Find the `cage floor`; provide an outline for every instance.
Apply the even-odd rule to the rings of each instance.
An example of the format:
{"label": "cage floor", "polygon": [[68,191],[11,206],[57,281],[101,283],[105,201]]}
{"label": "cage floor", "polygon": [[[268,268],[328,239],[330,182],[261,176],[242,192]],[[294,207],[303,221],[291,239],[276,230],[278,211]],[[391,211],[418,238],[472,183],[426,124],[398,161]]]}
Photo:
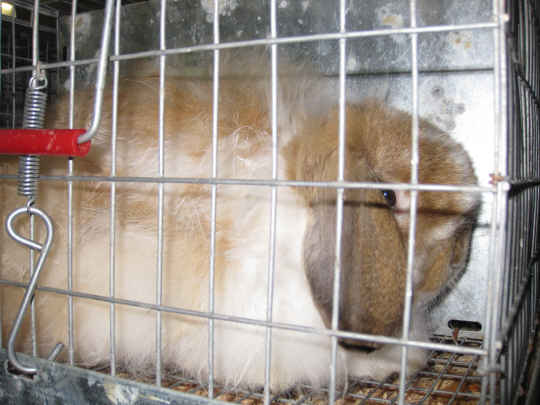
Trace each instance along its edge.
{"label": "cage floor", "polygon": [[[408,404],[441,405],[471,405],[479,403],[481,388],[481,377],[478,373],[479,356],[458,354],[446,352],[432,351],[430,355],[426,367],[414,375],[409,379],[405,398]],[[398,404],[399,375],[395,374],[382,381],[375,381],[367,379],[350,379],[346,392],[339,395],[336,404],[343,405],[357,405]],[[328,403],[328,393],[326,389],[313,390],[308,386],[300,386],[289,392],[272,398],[271,404],[289,404],[293,405],[308,404],[320,405]],[[214,396],[217,400],[245,405],[263,405],[263,389],[254,391],[238,390],[231,391],[219,386],[214,386]],[[164,387],[174,390],[204,397],[208,397],[208,391],[205,385],[191,379],[177,376],[168,376],[161,382]],[[482,343],[481,339],[469,337],[459,337],[459,344],[468,347],[480,347]],[[453,344],[452,336],[435,335],[432,340],[439,343]],[[117,373],[117,377],[133,379],[133,377],[125,373]],[[140,382],[154,383],[152,379],[143,380],[136,378]],[[103,369],[99,372],[107,373],[108,369]]]}

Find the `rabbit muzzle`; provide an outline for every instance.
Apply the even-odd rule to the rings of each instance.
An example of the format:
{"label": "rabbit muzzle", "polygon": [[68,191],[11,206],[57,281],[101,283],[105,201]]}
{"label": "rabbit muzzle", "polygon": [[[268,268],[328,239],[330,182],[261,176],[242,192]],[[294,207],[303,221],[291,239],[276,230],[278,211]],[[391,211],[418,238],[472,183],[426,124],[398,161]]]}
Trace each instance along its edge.
{"label": "rabbit muzzle", "polygon": [[345,348],[345,349],[357,351],[366,353],[370,353],[381,348],[382,346],[381,344],[373,342],[357,340],[357,339],[342,338],[338,340],[339,345]]}

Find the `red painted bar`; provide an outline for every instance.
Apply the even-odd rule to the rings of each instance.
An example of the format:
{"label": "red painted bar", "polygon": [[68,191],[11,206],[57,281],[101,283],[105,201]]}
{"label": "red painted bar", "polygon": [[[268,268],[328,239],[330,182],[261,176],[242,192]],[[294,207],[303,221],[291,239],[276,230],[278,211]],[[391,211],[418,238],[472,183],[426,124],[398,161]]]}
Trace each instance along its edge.
{"label": "red painted bar", "polygon": [[89,152],[91,141],[78,145],[77,140],[80,135],[87,131],[84,129],[0,129],[0,154],[33,155],[75,156],[84,156]]}

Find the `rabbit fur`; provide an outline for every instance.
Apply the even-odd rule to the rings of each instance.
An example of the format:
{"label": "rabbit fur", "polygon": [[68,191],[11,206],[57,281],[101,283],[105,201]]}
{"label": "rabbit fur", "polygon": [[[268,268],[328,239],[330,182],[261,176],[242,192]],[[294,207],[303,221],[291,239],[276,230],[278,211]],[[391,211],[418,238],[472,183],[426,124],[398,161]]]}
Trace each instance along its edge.
{"label": "rabbit fur", "polygon": [[[110,227],[111,183],[76,180],[73,184],[73,290],[103,296],[113,294],[121,299],[155,304],[157,291],[159,185],[150,183],[121,182],[115,185],[115,277],[110,280]],[[339,328],[348,331],[387,336],[401,336],[409,217],[410,191],[395,191],[396,203],[392,207],[379,190],[349,189],[344,190],[341,286]],[[323,329],[331,326],[336,224],[336,188],[278,187],[277,195],[274,291],[272,321]],[[268,187],[227,184],[216,186],[215,309],[216,313],[266,321],[272,190]],[[163,184],[163,272],[161,305],[206,313],[209,309],[211,185],[192,182]],[[452,192],[419,192],[414,274],[414,301],[411,339],[427,339],[424,303],[435,297],[451,276],[465,267],[478,200],[476,195]],[[158,177],[159,76],[139,75],[119,79],[115,173],[111,173],[112,88],[106,88],[101,126],[88,157],[74,160],[74,175]],[[335,181],[338,174],[338,109],[334,104],[322,110],[307,105],[316,98],[317,78],[284,76],[279,82],[277,178],[284,180]],[[272,145],[268,79],[232,78],[220,81],[217,165],[219,179],[272,179]],[[346,146],[344,176],[346,181],[404,183],[410,180],[411,116],[373,100],[346,106]],[[208,178],[212,172],[212,81],[167,76],[165,84],[164,136],[164,175],[187,179]],[[318,386],[328,384],[332,342],[328,336],[273,328],[270,386],[278,392],[303,381]],[[265,384],[265,327],[215,320],[214,378],[228,386]],[[181,370],[204,381],[208,375],[208,319],[162,311],[162,365],[173,372]],[[441,130],[420,119],[419,158],[419,183],[476,184],[472,163],[464,149]],[[156,311],[117,304],[115,308],[116,361],[133,373],[151,374],[155,363]],[[110,361],[110,303],[73,297],[73,352],[76,365],[93,366]],[[64,181],[42,181],[37,206],[50,214],[55,224],[55,239],[39,285],[67,289],[67,187]],[[399,370],[401,347],[341,339],[338,348],[338,376],[369,376],[379,379]],[[67,296],[38,290],[36,294],[38,353],[43,356],[58,342],[68,343]],[[18,281],[27,280],[27,251],[1,233],[1,278]],[[2,286],[3,335],[6,339],[23,293],[22,288]],[[75,127],[87,127],[93,106],[92,88],[75,93]],[[68,128],[68,96],[61,96],[49,110],[47,127]],[[15,183],[7,180],[1,183],[3,216],[25,202],[15,194]],[[66,175],[66,162],[62,158],[42,158],[42,175]],[[30,351],[30,329],[27,315],[15,347],[20,351]],[[426,358],[423,350],[409,349],[409,372],[419,368]],[[2,156],[3,173],[16,173],[16,159]],[[17,225],[24,235],[28,226],[22,219]],[[377,349],[369,353],[354,346]]]}

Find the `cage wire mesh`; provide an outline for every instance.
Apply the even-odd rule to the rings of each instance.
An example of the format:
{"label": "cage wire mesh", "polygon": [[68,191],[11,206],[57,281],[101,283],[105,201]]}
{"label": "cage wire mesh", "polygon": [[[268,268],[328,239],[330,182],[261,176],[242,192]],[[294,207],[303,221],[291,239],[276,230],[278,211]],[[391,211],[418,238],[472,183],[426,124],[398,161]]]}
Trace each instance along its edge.
{"label": "cage wire mesh", "polygon": [[539,173],[538,140],[539,107],[538,100],[539,81],[538,74],[539,63],[538,54],[539,4],[535,2],[511,2],[507,5],[510,18],[508,29],[508,69],[509,87],[508,110],[508,154],[507,158],[508,174],[512,185],[508,201],[508,219],[506,253],[500,321],[500,338],[503,348],[499,353],[500,371],[504,376],[501,380],[501,403],[519,403],[517,390],[528,390],[528,372],[529,359],[536,346],[534,331],[537,326],[538,250],[538,189],[536,185]]}
{"label": "cage wire mesh", "polygon": [[[322,53],[331,54],[326,63],[317,60],[343,99],[354,99],[354,91],[345,91],[345,84],[362,89],[366,77],[379,73],[384,81],[397,75],[406,79],[396,81],[402,101],[395,102],[416,114],[428,110],[424,84],[434,70],[442,84],[445,76],[457,72],[478,81],[476,71],[489,72],[492,89],[488,96],[470,91],[472,98],[488,104],[496,128],[482,135],[495,142],[495,161],[486,166],[494,176],[494,186],[483,185],[465,192],[482,192],[485,197],[484,208],[492,217],[486,226],[481,218],[479,225],[489,237],[489,257],[482,262],[482,285],[471,283],[474,289],[484,290],[485,309],[471,324],[480,325],[481,333],[459,332],[459,327],[468,327],[471,323],[459,323],[452,336],[447,328],[418,345],[430,351],[426,367],[405,379],[394,374],[381,381],[364,378],[350,380],[345,394],[341,392],[332,373],[330,384],[316,390],[304,384],[285,393],[275,394],[264,388],[249,390],[240,387],[233,390],[210,378],[203,382],[193,376],[167,372],[161,365],[159,351],[154,375],[144,376],[117,368],[113,342],[110,364],[95,370],[102,374],[89,374],[100,388],[93,393],[59,394],[61,388],[45,389],[1,369],[4,399],[15,404],[22,391],[28,403],[48,395],[66,400],[105,403],[112,400],[106,384],[124,384],[118,376],[157,386],[156,391],[144,383],[119,392],[125,396],[133,387],[159,397],[179,401],[158,387],[188,394],[180,403],[205,403],[203,398],[246,404],[271,403],[326,403],[331,399],[343,404],[417,403],[422,404],[500,404],[523,403],[528,392],[534,395],[533,366],[536,346],[538,267],[538,180],[539,100],[538,51],[539,3],[531,0],[502,3],[482,1],[475,3],[477,13],[487,17],[484,21],[469,19],[454,21],[449,16],[457,10],[467,9],[468,2],[454,1],[446,10],[447,14],[438,21],[429,2],[386,2],[383,7],[370,9],[356,2],[343,1],[330,5],[301,2],[274,1],[249,4],[235,1],[201,2],[198,8],[183,4],[183,23],[192,24],[188,30],[174,29],[176,8],[164,1],[127,6],[117,2],[109,81],[118,83],[121,68],[131,60],[152,57],[158,59],[160,80],[166,81],[165,63],[177,56],[185,55],[187,62],[183,67],[190,75],[201,60],[212,63],[214,77],[219,76],[219,56],[229,48],[266,45],[275,59],[278,49],[291,45],[304,50],[308,58],[313,57],[311,43]],[[40,19],[40,61],[54,82],[48,87],[53,94],[66,78],[70,93],[94,81],[95,49],[87,45],[101,36],[99,19],[78,12],[96,8],[89,2],[72,2],[71,16],[63,16],[48,5],[67,12],[59,2],[46,3],[45,12],[52,20]],[[21,121],[22,97],[31,69],[30,4],[17,1],[17,16],[2,16],[1,118],[3,127],[17,127]],[[71,334],[73,326],[72,312],[75,299],[110,304],[113,319],[116,305],[137,306],[160,314],[175,313],[209,318],[209,329],[219,320],[253,323],[264,327],[272,325],[271,318],[259,322],[214,313],[212,308],[206,313],[164,306],[159,297],[153,303],[143,303],[116,296],[114,289],[100,294],[76,290],[69,282],[67,288],[41,286],[39,291],[69,296]],[[479,59],[470,67],[460,61],[434,57],[426,64],[424,48],[439,35],[455,35],[453,43],[472,47]],[[315,13],[303,16],[313,25],[297,32],[281,13],[290,6],[305,10],[313,6]],[[347,53],[363,47],[377,50],[380,45],[387,48],[386,61],[374,57],[359,66],[347,58]],[[150,8],[155,19],[142,20],[152,28],[147,32],[134,31],[125,20],[143,14],[144,8]],[[51,178],[44,177],[44,187],[59,181],[65,183],[69,201],[73,200],[73,183],[88,181],[84,176]],[[219,16],[245,15],[252,23],[243,30],[216,17],[215,10]],[[122,181],[137,181],[118,177],[113,164],[110,175],[99,180],[109,184],[113,194]],[[57,381],[61,367],[39,363],[47,381]],[[384,25],[367,30],[358,22],[370,12]],[[152,50],[141,50],[132,46],[139,36],[151,36]],[[78,371],[68,368],[62,375],[77,390],[80,384]],[[63,362],[74,365],[73,336],[68,336],[68,347]],[[328,21],[321,17],[328,7],[334,7],[335,27],[324,26]],[[206,183],[214,190],[220,182],[214,169]],[[2,284],[20,288],[26,285],[2,275]],[[77,162],[69,161],[65,168],[68,176],[76,174]],[[111,223],[115,225],[116,205],[112,197],[110,211]],[[164,208],[162,199],[156,214],[163,225]],[[11,183],[14,174],[2,172],[2,182]],[[436,123],[450,128],[457,123],[452,118],[448,124],[442,119]],[[162,149],[158,177],[165,175]],[[347,78],[351,71],[360,76],[360,84]],[[442,85],[431,93],[435,100],[446,87]],[[457,108],[449,96],[444,102],[448,109]],[[261,184],[277,190],[274,178]],[[68,30],[62,37],[60,27],[62,18]],[[159,191],[168,183],[155,178]],[[248,12],[257,6],[260,20]],[[297,325],[300,332],[321,333]],[[121,23],[131,29],[120,36]],[[109,235],[113,241],[117,231],[113,225]],[[111,323],[111,342],[115,335],[114,319]],[[157,315],[157,332],[160,328],[161,315]],[[127,43],[126,36],[134,36],[135,41]],[[268,340],[272,329],[266,327]],[[423,17],[418,24],[416,13]],[[193,34],[187,40],[184,32]],[[284,325],[273,324],[277,330]],[[163,83],[159,91],[163,98]]]}
{"label": "cage wire mesh", "polygon": [[[30,4],[21,3],[6,10],[1,17],[1,44],[2,48],[1,63],[3,71],[11,73],[2,73],[0,117],[2,128],[16,128],[21,127],[25,92],[31,71],[16,73],[15,69],[32,65],[32,8]],[[59,22],[59,15],[57,11],[50,9],[45,9],[41,12],[39,60],[46,64],[53,63],[60,61],[62,56],[62,49],[60,49]],[[58,80],[58,72],[50,68],[48,77],[51,82],[50,91],[52,96],[56,91]]]}

